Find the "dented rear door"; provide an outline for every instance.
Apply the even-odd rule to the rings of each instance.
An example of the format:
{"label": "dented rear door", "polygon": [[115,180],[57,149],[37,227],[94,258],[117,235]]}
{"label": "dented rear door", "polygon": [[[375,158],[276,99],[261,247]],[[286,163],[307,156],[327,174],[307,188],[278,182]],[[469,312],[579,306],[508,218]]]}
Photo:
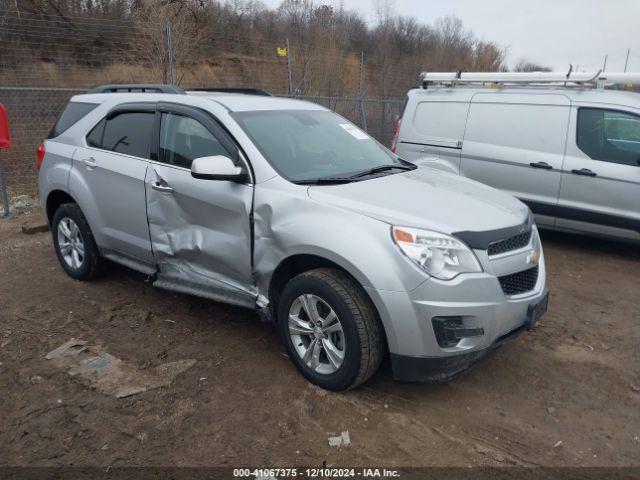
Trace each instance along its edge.
{"label": "dented rear door", "polygon": [[194,158],[216,155],[227,155],[235,161],[240,161],[233,142],[208,114],[182,106],[160,105],[157,117],[157,152],[149,164],[145,180],[148,222],[154,258],[159,270],[156,286],[203,296],[218,300],[250,307],[254,307],[257,290],[253,282],[250,220],[253,194],[253,185],[225,181],[196,179],[191,176],[190,164]]}

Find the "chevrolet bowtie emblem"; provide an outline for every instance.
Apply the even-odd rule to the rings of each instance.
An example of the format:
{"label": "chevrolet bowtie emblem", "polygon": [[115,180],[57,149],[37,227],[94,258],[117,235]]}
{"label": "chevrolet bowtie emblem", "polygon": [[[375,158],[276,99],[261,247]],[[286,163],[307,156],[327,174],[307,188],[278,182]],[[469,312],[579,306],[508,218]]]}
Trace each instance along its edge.
{"label": "chevrolet bowtie emblem", "polygon": [[534,250],[530,252],[526,259],[528,265],[529,264],[537,264],[539,260],[540,256],[539,252],[538,252]]}

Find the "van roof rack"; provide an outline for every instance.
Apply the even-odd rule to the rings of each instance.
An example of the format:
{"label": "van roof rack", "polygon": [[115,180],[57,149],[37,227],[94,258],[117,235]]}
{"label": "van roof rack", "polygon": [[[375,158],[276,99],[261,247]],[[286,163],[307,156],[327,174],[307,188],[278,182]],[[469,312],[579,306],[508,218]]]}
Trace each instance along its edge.
{"label": "van roof rack", "polygon": [[236,93],[252,95],[265,96],[272,96],[270,93],[260,89],[252,88],[221,87],[216,87],[212,88],[193,88],[188,90],[193,91],[208,92],[231,93]]}
{"label": "van roof rack", "polygon": [[185,91],[181,88],[175,85],[157,84],[108,84],[95,87],[87,92],[90,93],[114,93],[131,92],[154,93],[181,94],[185,94]]}
{"label": "van roof rack", "polygon": [[561,72],[443,72],[424,72],[420,75],[422,88],[427,88],[429,84],[442,83],[455,85],[465,83],[525,84],[560,84],[595,85],[599,88],[604,88],[605,85],[620,84],[640,84],[640,73],[625,72],[615,73],[604,72],[600,70],[593,72],[574,72],[571,65],[569,71],[565,73]]}

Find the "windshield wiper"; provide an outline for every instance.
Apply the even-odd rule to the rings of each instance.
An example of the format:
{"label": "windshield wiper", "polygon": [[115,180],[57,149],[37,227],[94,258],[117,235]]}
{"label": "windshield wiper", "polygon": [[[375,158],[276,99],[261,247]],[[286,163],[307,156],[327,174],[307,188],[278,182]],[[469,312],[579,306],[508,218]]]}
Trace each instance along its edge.
{"label": "windshield wiper", "polygon": [[382,165],[354,174],[348,178],[354,179],[390,170],[399,169],[397,170],[407,171],[415,169],[409,166],[403,165]]}
{"label": "windshield wiper", "polygon": [[382,165],[356,173],[347,177],[321,177],[313,179],[293,181],[296,184],[312,184],[316,185],[321,184],[334,184],[351,183],[362,177],[395,169],[405,171],[414,170],[415,166],[401,165]]}
{"label": "windshield wiper", "polygon": [[337,184],[350,183],[354,181],[354,178],[348,177],[321,177],[319,178],[304,180],[293,181],[292,183],[303,185],[312,185],[333,184]]}

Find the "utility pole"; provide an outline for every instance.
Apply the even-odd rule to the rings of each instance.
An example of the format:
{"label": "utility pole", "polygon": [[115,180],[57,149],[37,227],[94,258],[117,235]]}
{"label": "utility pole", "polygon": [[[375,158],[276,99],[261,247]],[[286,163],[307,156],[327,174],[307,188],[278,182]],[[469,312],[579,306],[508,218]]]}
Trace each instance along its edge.
{"label": "utility pole", "polygon": [[364,52],[361,52],[360,59],[360,67],[358,88],[359,108],[359,112],[361,128],[366,131],[367,129],[367,125],[365,112],[364,105],[364,77],[365,73],[364,56]]}
{"label": "utility pole", "polygon": [[630,54],[630,48],[628,48],[627,55],[626,54],[626,59],[625,63],[624,72],[627,72],[628,63]]}
{"label": "utility pole", "polygon": [[4,206],[4,217],[8,217],[10,214],[10,206],[7,191],[6,181],[5,179],[6,177],[4,171],[2,159],[0,159],[0,193],[2,198],[2,202]]}
{"label": "utility pole", "polygon": [[608,54],[606,54],[604,60],[604,62],[602,70],[603,74],[606,70],[607,61],[608,57]]}
{"label": "utility pole", "polygon": [[168,52],[169,74],[169,82],[172,86],[174,83],[174,62],[173,55],[172,34],[171,23],[167,21],[166,25],[167,45]]}
{"label": "utility pole", "polygon": [[288,95],[291,96],[293,95],[292,72],[291,57],[291,56],[289,40],[290,39],[286,38],[287,67],[288,77]]}

